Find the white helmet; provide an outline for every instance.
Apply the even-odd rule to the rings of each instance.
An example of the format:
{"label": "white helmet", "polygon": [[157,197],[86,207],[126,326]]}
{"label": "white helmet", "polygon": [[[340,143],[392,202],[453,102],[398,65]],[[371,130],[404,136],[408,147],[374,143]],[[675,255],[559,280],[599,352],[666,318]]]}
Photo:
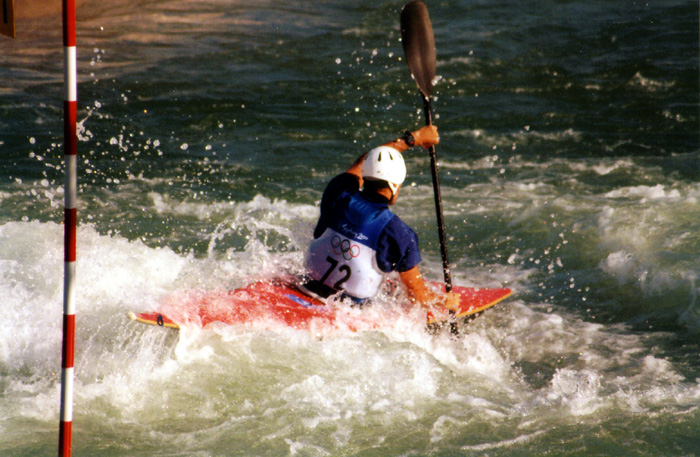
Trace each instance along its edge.
{"label": "white helmet", "polygon": [[405,180],[406,174],[406,167],[401,153],[397,150],[388,146],[380,146],[369,151],[363,163],[363,178],[368,179],[366,178],[385,181],[389,183],[392,192],[396,193],[399,186]]}

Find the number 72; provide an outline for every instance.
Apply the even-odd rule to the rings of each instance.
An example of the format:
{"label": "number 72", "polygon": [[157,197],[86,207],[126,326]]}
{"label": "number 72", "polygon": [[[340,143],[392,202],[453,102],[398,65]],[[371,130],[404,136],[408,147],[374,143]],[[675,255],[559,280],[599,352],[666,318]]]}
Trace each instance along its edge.
{"label": "number 72", "polygon": [[337,267],[339,272],[343,273],[343,275],[333,286],[334,289],[341,289],[343,283],[350,279],[352,273],[349,265],[344,264],[338,267],[338,260],[330,256],[325,259],[329,262],[330,266],[323,276],[319,281],[323,284]]}

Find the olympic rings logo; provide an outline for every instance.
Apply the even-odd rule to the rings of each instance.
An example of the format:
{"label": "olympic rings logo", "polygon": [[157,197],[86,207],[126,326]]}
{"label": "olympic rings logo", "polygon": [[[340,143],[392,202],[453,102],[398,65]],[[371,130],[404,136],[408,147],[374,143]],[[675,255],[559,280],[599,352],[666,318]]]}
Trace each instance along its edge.
{"label": "olympic rings logo", "polygon": [[338,235],[334,235],[331,240],[333,251],[336,255],[342,255],[344,259],[349,261],[353,258],[357,257],[360,253],[360,249],[359,245],[355,244],[351,244],[350,240],[346,239],[342,239]]}

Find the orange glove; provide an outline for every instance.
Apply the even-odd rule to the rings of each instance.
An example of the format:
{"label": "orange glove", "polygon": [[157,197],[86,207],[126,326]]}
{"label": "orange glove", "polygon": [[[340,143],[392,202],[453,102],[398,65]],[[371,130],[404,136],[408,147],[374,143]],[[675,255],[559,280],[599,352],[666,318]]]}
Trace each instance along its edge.
{"label": "orange glove", "polygon": [[402,282],[407,289],[408,294],[412,301],[429,310],[433,308],[443,308],[447,310],[458,311],[461,300],[460,295],[454,292],[444,293],[432,290],[424,281],[417,266],[410,270],[398,273]]}
{"label": "orange glove", "polygon": [[428,125],[430,126],[425,126],[420,129],[416,131],[412,132],[412,134],[415,140],[415,146],[420,146],[426,148],[426,149],[439,143],[440,138],[439,137],[438,130],[437,126],[433,125]]}

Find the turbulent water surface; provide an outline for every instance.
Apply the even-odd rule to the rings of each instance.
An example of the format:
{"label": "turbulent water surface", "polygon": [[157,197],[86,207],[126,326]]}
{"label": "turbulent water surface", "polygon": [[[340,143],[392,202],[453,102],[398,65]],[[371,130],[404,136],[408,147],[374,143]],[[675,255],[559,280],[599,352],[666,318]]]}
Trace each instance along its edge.
{"label": "turbulent water surface", "polygon": [[[153,310],[171,293],[236,288],[257,279],[301,271],[325,183],[367,149],[423,125],[420,98],[403,59],[398,22],[402,2],[173,0],[85,0],[78,9],[79,117],[79,203],[77,321],[73,454],[102,456],[459,455],[492,456],[700,456],[700,194],[698,4],[689,0],[644,1],[466,0],[428,3],[436,38],[439,77],[433,104],[441,135],[438,153],[446,224],[455,283],[468,286],[514,288],[514,297],[461,328],[459,337],[427,334],[419,321],[401,318],[375,331],[326,330],[311,332],[258,324],[172,331],[128,321],[126,312]],[[0,453],[4,456],[55,456],[58,444],[63,267],[63,99],[61,21],[58,16],[19,21],[16,40],[0,37],[0,292],[4,313],[0,334]],[[424,150],[407,152],[408,177],[395,210],[420,236],[425,275],[442,278],[428,157]],[[384,294],[372,305],[382,310],[396,305]]]}

